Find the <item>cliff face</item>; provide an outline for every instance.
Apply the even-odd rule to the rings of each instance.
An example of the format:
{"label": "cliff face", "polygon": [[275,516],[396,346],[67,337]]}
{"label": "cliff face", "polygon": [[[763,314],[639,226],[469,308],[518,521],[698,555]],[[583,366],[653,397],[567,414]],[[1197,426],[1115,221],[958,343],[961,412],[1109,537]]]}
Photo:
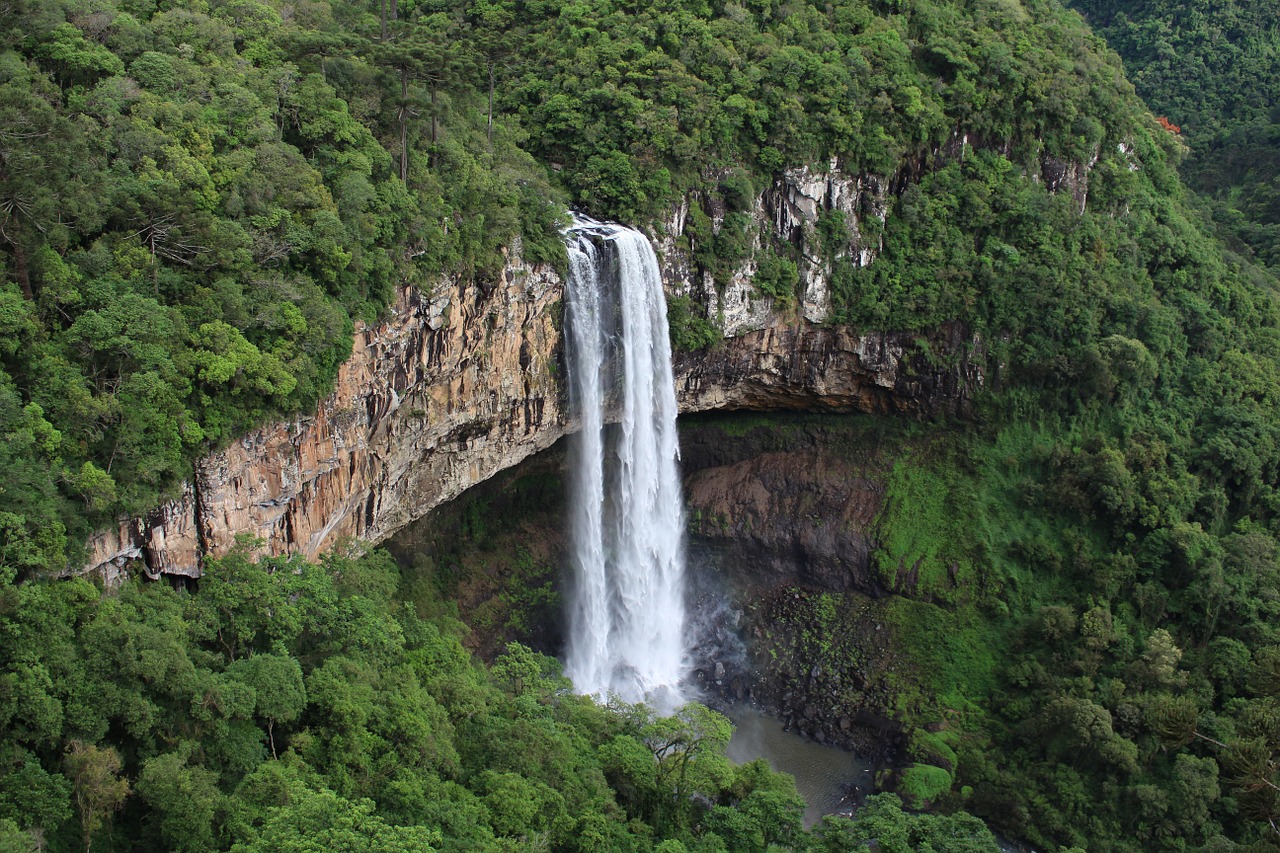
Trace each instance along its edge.
{"label": "cliff face", "polygon": [[[563,283],[549,267],[529,267],[514,257],[497,285],[444,280],[430,294],[404,289],[387,321],[357,331],[352,356],[339,373],[335,391],[308,416],[265,426],[202,461],[180,498],[141,518],[125,520],[92,538],[86,571],[100,571],[110,582],[130,567],[155,577],[164,574],[199,577],[202,557],[224,555],[242,534],[260,540],[262,554],[299,553],[312,559],[349,536],[376,543],[473,485],[549,446],[572,429],[559,377]],[[758,199],[757,222],[798,246],[802,257],[800,317],[784,319],[751,293],[752,260],[745,263],[722,293],[694,272],[686,251],[671,237],[657,240],[670,293],[696,295],[712,318],[720,318],[727,338],[720,347],[678,356],[675,367],[681,411],[794,409],[932,414],[963,409],[982,380],[980,345],[960,327],[943,328],[928,336],[877,333],[866,335],[815,323],[830,311],[826,269],[808,249],[819,212],[847,208],[848,252],[869,263],[877,247],[862,245],[860,215],[884,216],[884,190],[878,180],[792,170]],[[677,210],[667,231],[681,224]]]}
{"label": "cliff face", "polygon": [[675,383],[683,414],[720,409],[828,411],[857,411],[871,413],[938,414],[965,410],[974,391],[984,384],[981,343],[958,325],[946,326],[927,335],[895,333],[857,334],[844,327],[815,325],[806,321],[791,325],[778,325],[729,338],[718,348],[675,356]]}
{"label": "cliff face", "polygon": [[[696,270],[678,238],[684,231],[689,208],[688,200],[672,212],[655,244],[663,262],[664,280],[674,295],[691,296],[703,305],[709,317],[716,319],[726,336],[731,337],[773,326],[779,322],[772,297],[757,295],[751,281],[757,270],[756,258],[766,237],[795,249],[798,277],[798,313],[806,322],[822,323],[831,312],[830,265],[819,250],[816,232],[821,215],[828,213],[842,214],[846,234],[841,246],[834,247],[834,257],[850,259],[857,267],[872,263],[881,248],[879,238],[864,234],[864,226],[871,223],[876,234],[888,211],[888,179],[870,175],[853,176],[842,172],[834,159],[823,172],[807,167],[786,169],[774,184],[757,197],[750,210],[751,256],[736,269],[722,288],[717,287],[710,272]],[[712,208],[713,230],[721,228],[725,211]]]}
{"label": "cliff face", "polygon": [[387,321],[356,332],[352,355],[340,372],[334,392],[311,415],[265,426],[202,461],[182,497],[150,514],[95,535],[87,568],[101,572],[111,581],[128,564],[154,577],[164,574],[200,576],[202,555],[224,555],[242,534],[262,540],[260,553],[318,555],[348,536],[376,542],[474,484],[552,444],[566,429],[557,375],[560,340],[557,321],[563,284],[551,269],[525,266],[515,261],[497,286],[446,280],[430,294],[404,289]]}

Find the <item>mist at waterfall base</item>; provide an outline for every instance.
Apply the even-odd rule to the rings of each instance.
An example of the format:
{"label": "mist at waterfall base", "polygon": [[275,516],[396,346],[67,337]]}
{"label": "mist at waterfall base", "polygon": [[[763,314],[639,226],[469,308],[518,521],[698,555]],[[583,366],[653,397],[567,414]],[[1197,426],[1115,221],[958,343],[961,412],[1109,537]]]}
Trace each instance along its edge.
{"label": "mist at waterfall base", "polygon": [[684,701],[680,685],[687,667],[684,638],[684,512],[678,465],[677,413],[664,294],[656,257],[645,235],[628,228],[577,217],[567,235],[570,263],[567,292],[566,359],[570,382],[570,406],[581,424],[570,460],[570,552],[574,581],[570,602],[565,672],[579,691],[602,698],[613,695],[627,702],[646,701],[660,710],[671,710]]}
{"label": "mist at waterfall base", "polygon": [[[704,658],[701,664],[747,670],[746,649],[728,623],[738,624],[722,591],[699,584],[694,611],[686,613],[685,520],[678,457],[677,415],[664,297],[658,264],[647,238],[632,229],[578,218],[568,233],[570,269],[567,291],[566,336],[571,410],[582,425],[571,444],[569,467],[570,548],[574,584],[569,596],[565,673],[580,692],[603,698],[613,695],[626,702],[646,702],[661,713],[669,713],[698,691],[689,680],[692,656]],[[871,766],[844,750],[809,742],[747,704],[715,702],[736,724],[727,755],[738,763],[764,757],[773,768],[793,774],[808,805],[804,823],[811,827],[823,814],[850,811],[852,794],[869,790]]]}

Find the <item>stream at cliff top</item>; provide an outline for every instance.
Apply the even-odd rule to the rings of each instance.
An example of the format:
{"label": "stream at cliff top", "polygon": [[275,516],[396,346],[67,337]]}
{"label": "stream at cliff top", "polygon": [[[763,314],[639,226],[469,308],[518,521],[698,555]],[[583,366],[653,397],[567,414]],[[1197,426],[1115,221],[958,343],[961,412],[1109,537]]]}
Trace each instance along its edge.
{"label": "stream at cliff top", "polygon": [[[795,776],[798,791],[808,804],[803,819],[806,829],[815,826],[825,814],[850,814],[863,797],[873,792],[873,764],[837,747],[824,746],[808,740],[794,732],[786,732],[778,720],[746,705],[733,705],[723,710],[736,727],[726,751],[727,756],[738,764],[764,757],[774,770]],[[861,795],[851,796],[856,785]]]}

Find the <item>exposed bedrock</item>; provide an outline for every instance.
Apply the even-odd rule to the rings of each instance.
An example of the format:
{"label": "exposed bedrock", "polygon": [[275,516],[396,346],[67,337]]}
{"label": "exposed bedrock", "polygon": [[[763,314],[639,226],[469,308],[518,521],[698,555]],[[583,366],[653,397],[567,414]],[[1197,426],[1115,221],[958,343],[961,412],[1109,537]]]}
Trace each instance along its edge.
{"label": "exposed bedrock", "polygon": [[809,738],[854,749],[881,760],[893,752],[898,728],[890,712],[900,654],[881,613],[887,595],[873,560],[890,471],[905,448],[901,429],[877,430],[875,418],[784,417],[763,419],[716,418],[687,421],[682,430],[696,619],[694,679],[711,695],[735,701],[751,699]]}
{"label": "exposed bedrock", "polygon": [[[357,330],[352,355],[339,374],[334,392],[310,414],[266,425],[201,460],[181,496],[141,518],[125,519],[91,538],[89,562],[73,571],[100,571],[110,583],[127,571],[199,577],[204,557],[224,555],[241,535],[260,540],[259,553],[317,556],[348,537],[376,543],[474,485],[548,447],[575,427],[566,409],[561,342],[563,282],[551,267],[526,265],[515,255],[498,282],[445,279],[428,292],[405,288],[384,321]],[[805,267],[800,315],[778,316],[769,300],[750,296],[750,258],[722,294],[700,277],[679,241],[660,236],[666,286],[671,294],[693,294],[709,317],[720,321],[727,338],[714,348],[677,355],[675,379],[682,413],[732,409],[927,414],[962,412],[984,380],[982,342],[957,323],[927,333],[868,333],[811,321],[830,306],[818,262]],[[807,257],[814,222],[821,211],[848,208],[849,252],[869,261],[873,248],[863,246],[857,211],[883,216],[883,181],[791,169],[758,199],[760,228],[777,229]],[[746,312],[726,311],[729,297]]]}

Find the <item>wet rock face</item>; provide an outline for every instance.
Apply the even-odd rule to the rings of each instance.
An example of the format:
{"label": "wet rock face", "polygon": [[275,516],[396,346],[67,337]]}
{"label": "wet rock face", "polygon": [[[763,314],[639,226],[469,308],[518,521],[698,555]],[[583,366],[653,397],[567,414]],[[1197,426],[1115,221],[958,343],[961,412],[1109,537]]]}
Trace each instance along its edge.
{"label": "wet rock face", "polygon": [[874,589],[876,585],[869,564],[875,544],[873,523],[883,504],[884,486],[879,473],[834,453],[819,449],[784,452],[767,452],[735,464],[704,469],[686,477],[686,490],[691,534],[726,553],[727,561],[740,568],[743,579],[762,586],[787,581],[837,591]]}
{"label": "wet rock face", "polygon": [[754,702],[803,735],[822,743],[844,746],[876,760],[886,760],[898,745],[898,727],[891,719],[901,655],[882,611],[892,599],[872,556],[878,546],[877,520],[883,509],[890,472],[904,446],[901,430],[883,425],[897,423],[874,417],[784,416],[757,418],[716,415],[686,419],[681,432],[690,538],[690,568],[693,581],[695,678],[708,696]]}
{"label": "wet rock face", "polygon": [[[774,562],[762,561],[759,548],[748,558],[742,549],[715,547],[695,535],[690,557],[699,587],[695,595],[693,613],[697,623],[691,657],[695,661],[692,677],[707,697],[735,702],[749,701],[783,721],[786,726],[819,743],[842,746],[879,762],[890,758],[899,745],[900,726],[893,721],[893,698],[901,691],[895,673],[905,667],[898,641],[887,628],[883,610],[888,599],[877,599],[856,591],[832,592],[820,586],[821,579],[796,580],[807,575],[799,561],[789,570],[783,553]],[[771,580],[758,573],[768,565],[780,573]]]}

